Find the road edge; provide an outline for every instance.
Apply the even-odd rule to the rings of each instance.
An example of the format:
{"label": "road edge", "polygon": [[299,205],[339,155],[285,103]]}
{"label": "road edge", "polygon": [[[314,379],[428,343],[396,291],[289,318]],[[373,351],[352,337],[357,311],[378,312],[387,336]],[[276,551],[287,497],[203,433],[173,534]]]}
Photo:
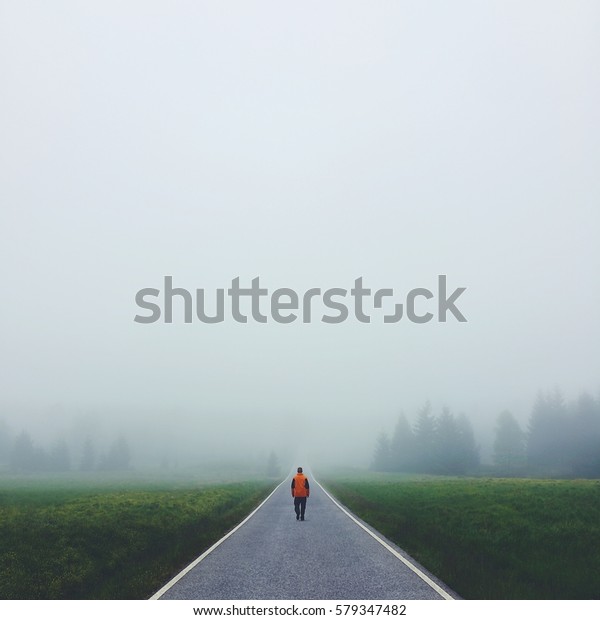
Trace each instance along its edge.
{"label": "road edge", "polygon": [[257,507],[232,529],[188,565],[176,575],[147,600],[158,600],[180,580],[219,546],[239,529],[253,516],[254,516],[288,478],[286,476],[273,490]]}
{"label": "road edge", "polygon": [[391,541],[384,540],[383,536],[363,521],[344,506],[328,492],[318,480],[313,476],[313,480],[333,503],[339,509],[362,529],[366,532],[384,547],[388,551],[404,564],[445,600],[457,600],[457,596],[455,592],[450,592],[430,577],[410,559],[393,547]]}

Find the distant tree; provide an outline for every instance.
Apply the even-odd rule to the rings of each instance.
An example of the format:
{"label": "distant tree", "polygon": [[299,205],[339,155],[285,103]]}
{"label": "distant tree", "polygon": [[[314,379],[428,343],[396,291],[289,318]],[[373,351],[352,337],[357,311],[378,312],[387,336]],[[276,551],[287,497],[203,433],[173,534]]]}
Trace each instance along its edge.
{"label": "distant tree", "polygon": [[480,455],[479,448],[475,440],[473,428],[470,421],[466,415],[463,413],[457,417],[456,422],[458,437],[458,450],[461,456],[461,460],[460,473],[465,473],[476,470],[480,465]]}
{"label": "distant tree", "polygon": [[70,470],[71,464],[69,450],[65,440],[61,438],[52,449],[48,458],[48,470],[56,472],[65,472]]}
{"label": "distant tree", "polygon": [[32,471],[37,472],[51,471],[51,465],[50,456],[44,448],[40,446],[35,446],[34,450],[33,467]]}
{"label": "distant tree", "polygon": [[96,464],[96,455],[94,445],[91,438],[87,437],[84,443],[82,456],[79,468],[81,471],[88,472],[93,470]]}
{"label": "distant tree", "polygon": [[10,459],[11,443],[11,437],[10,430],[8,426],[4,420],[0,419],[0,464],[8,464]]}
{"label": "distant tree", "polygon": [[391,470],[390,453],[390,440],[385,432],[381,432],[377,440],[377,441],[371,467],[372,470],[385,472]]}
{"label": "distant tree", "polygon": [[571,441],[571,430],[564,400],[559,390],[547,394],[539,393],[529,421],[527,448],[527,459],[529,467],[534,471],[541,472],[551,475],[568,473],[569,467],[569,457]]}
{"label": "distant tree", "polygon": [[22,431],[16,438],[13,444],[9,462],[10,468],[12,471],[20,473],[29,473],[35,471],[38,467],[36,451],[32,440],[28,432]]}
{"label": "distant tree", "polygon": [[125,437],[121,436],[113,445],[109,454],[116,468],[122,470],[130,469],[131,465],[131,453],[129,444]]}
{"label": "distant tree", "polygon": [[526,436],[516,420],[510,412],[505,410],[499,414],[495,431],[494,450],[494,462],[500,474],[507,475],[513,475],[523,472],[526,462]]}
{"label": "distant tree", "polygon": [[125,437],[121,436],[112,444],[107,454],[99,460],[99,469],[106,470],[112,470],[117,471],[130,469],[130,465],[131,457],[129,445]]}
{"label": "distant tree", "polygon": [[454,416],[447,407],[443,408],[442,413],[439,417],[435,426],[432,465],[436,473],[447,474],[453,474],[462,473],[464,466],[463,460],[464,456],[461,449],[459,431],[456,420]]}
{"label": "distant tree", "polygon": [[431,472],[435,470],[436,466],[434,457],[436,445],[436,424],[435,419],[431,411],[431,405],[429,401],[420,409],[414,428],[415,448],[415,467],[417,471],[426,472]]}
{"label": "distant tree", "polygon": [[169,470],[171,467],[171,460],[167,455],[163,455],[159,463],[160,468],[164,470]]}
{"label": "distant tree", "polygon": [[280,476],[280,467],[278,458],[275,452],[271,451],[267,461],[266,474],[268,477],[277,478]]}
{"label": "distant tree", "polygon": [[572,473],[579,477],[600,478],[600,399],[595,399],[587,393],[582,393],[573,407],[572,416],[572,446],[570,459],[572,468]]}
{"label": "distant tree", "polygon": [[414,449],[414,437],[413,432],[404,413],[401,413],[398,419],[390,442],[389,453],[389,466],[392,471],[412,471],[414,468],[414,460],[415,456]]}

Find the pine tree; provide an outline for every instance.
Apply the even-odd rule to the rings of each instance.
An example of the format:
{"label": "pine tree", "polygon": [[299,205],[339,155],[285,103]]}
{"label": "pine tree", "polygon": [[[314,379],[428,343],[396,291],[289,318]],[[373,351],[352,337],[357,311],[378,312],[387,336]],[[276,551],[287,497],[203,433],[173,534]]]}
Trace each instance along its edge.
{"label": "pine tree", "polygon": [[79,469],[86,472],[91,471],[94,469],[96,462],[96,455],[94,446],[92,440],[88,437],[85,441],[83,448],[83,451]]}
{"label": "pine tree", "polygon": [[541,472],[551,475],[559,475],[567,473],[570,468],[568,457],[571,431],[563,398],[557,388],[554,392],[545,394],[539,393],[531,415],[528,429],[527,458],[528,464],[534,471]]}
{"label": "pine tree", "polygon": [[572,439],[571,462],[573,474],[580,477],[600,478],[600,399],[597,400],[585,393],[580,395],[573,409],[571,425],[572,425]]}
{"label": "pine tree", "polygon": [[404,413],[401,413],[397,421],[390,444],[389,465],[392,471],[412,471],[414,467],[414,436],[411,428]]}
{"label": "pine tree", "polygon": [[514,475],[523,472],[526,461],[526,436],[513,416],[510,412],[505,410],[499,414],[495,431],[494,452],[494,462],[500,474],[505,475]]}
{"label": "pine tree", "polygon": [[5,421],[0,419],[0,464],[7,464],[10,458],[11,436],[9,428]]}
{"label": "pine tree", "polygon": [[458,437],[458,450],[460,454],[460,473],[467,473],[476,470],[480,465],[480,454],[478,445],[476,443],[472,425],[466,414],[462,413],[457,417],[456,422]]}
{"label": "pine tree", "polygon": [[266,474],[268,477],[277,478],[280,476],[280,467],[278,458],[275,452],[272,450],[268,458],[266,470]]}
{"label": "pine tree", "polygon": [[65,440],[61,439],[54,446],[48,458],[48,463],[47,467],[50,471],[59,472],[69,471],[71,467],[69,450]]}
{"label": "pine tree", "polygon": [[102,470],[109,470],[118,471],[130,469],[131,454],[130,453],[129,445],[125,437],[121,436],[112,444],[107,454],[100,459],[98,468]]}
{"label": "pine tree", "polygon": [[435,429],[435,439],[433,459],[435,472],[444,474],[454,474],[461,473],[462,469],[462,456],[459,433],[457,423],[453,415],[447,407],[444,408],[437,421]]}
{"label": "pine tree", "polygon": [[49,471],[50,469],[50,457],[44,448],[40,446],[35,446],[34,450],[32,471],[36,472]]}
{"label": "pine tree", "polygon": [[12,471],[22,473],[29,473],[35,471],[37,466],[36,459],[36,453],[34,445],[30,436],[27,432],[22,431],[15,440],[11,452],[9,464]]}
{"label": "pine tree", "polygon": [[375,471],[390,471],[391,467],[390,456],[390,442],[386,433],[382,432],[378,437],[373,459],[371,469]]}
{"label": "pine tree", "polygon": [[435,464],[434,459],[436,439],[435,432],[435,419],[431,412],[431,406],[429,401],[420,409],[414,429],[415,445],[415,466],[417,471],[426,472],[431,472],[435,470]]}

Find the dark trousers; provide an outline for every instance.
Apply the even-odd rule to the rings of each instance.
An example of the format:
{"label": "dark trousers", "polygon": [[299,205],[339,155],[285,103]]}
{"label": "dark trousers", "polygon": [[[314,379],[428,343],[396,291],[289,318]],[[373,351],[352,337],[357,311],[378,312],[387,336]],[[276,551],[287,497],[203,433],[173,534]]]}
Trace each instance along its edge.
{"label": "dark trousers", "polygon": [[294,497],[294,508],[297,516],[299,515],[302,520],[304,519],[307,497]]}

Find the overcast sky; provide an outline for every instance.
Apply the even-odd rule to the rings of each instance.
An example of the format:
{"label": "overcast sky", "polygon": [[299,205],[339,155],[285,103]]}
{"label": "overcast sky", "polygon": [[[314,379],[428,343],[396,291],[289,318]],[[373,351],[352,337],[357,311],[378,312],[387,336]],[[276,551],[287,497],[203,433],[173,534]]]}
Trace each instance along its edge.
{"label": "overcast sky", "polygon": [[[538,389],[559,386],[568,398],[599,389],[600,303],[600,6],[596,1],[442,2],[81,2],[0,0],[0,284],[0,415],[16,430],[57,433],[82,416],[92,424],[183,439],[198,449],[287,446],[290,454],[365,456],[380,430],[390,428],[401,409],[411,418],[426,399],[469,416],[477,430],[487,428],[505,407],[525,422]],[[182,311],[173,323],[135,324],[137,290],[162,287],[165,274],[185,289],[205,288],[208,300],[238,276],[245,287],[257,276],[267,289],[350,288],[359,276],[371,288],[394,288],[399,302],[415,286],[436,290],[438,274],[447,274],[449,289],[467,287],[457,304],[467,321],[383,324],[379,312],[368,325],[351,318],[342,324],[257,322],[183,323]],[[419,301],[423,310],[435,309],[435,302]]]}

